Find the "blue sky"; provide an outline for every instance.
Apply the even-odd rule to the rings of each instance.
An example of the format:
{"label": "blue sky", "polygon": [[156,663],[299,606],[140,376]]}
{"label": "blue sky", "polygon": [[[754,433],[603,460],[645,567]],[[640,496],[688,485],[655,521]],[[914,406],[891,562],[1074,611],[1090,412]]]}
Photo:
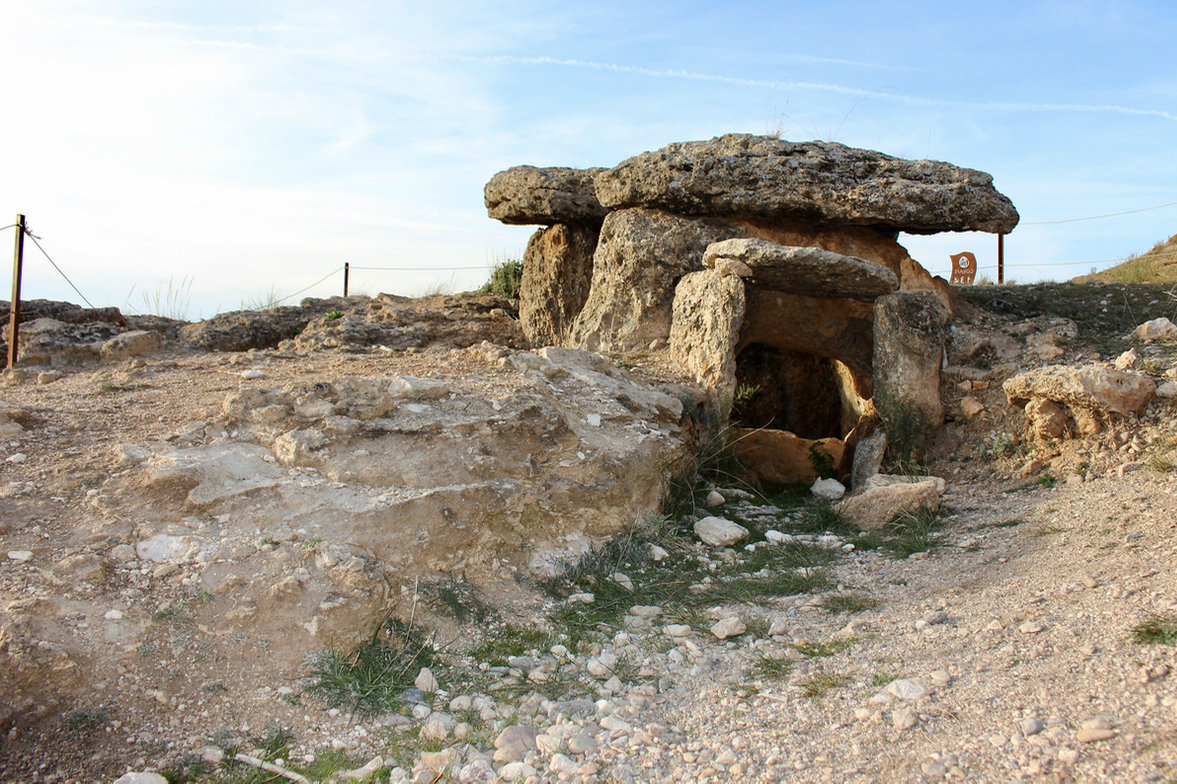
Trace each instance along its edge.
{"label": "blue sky", "polygon": [[[24,212],[43,247],[92,303],[142,312],[148,300],[187,280],[191,319],[314,285],[306,295],[341,293],[343,262],[352,264],[352,291],[416,294],[441,286],[463,291],[483,283],[493,260],[521,254],[532,228],[504,226],[486,217],[481,188],[494,173],[513,165],[610,166],[646,150],[730,132],[780,132],[788,140],[831,140],[906,157],[939,159],[988,172],[1019,209],[1023,223],[1006,240],[1007,276],[1021,280],[1064,279],[1105,266],[1177,233],[1177,204],[1113,218],[1050,224],[1177,203],[1177,69],[1171,51],[1177,36],[1177,7],[1171,2],[727,2],[460,2],[130,2],[118,0],[42,0],[6,6],[0,69],[10,78],[0,136],[0,226]],[[900,239],[923,266],[947,276],[948,254],[971,249],[992,277],[997,241],[990,235],[938,235]],[[27,248],[23,297],[80,300],[31,243]],[[365,270],[361,267],[424,268],[418,271]]]}

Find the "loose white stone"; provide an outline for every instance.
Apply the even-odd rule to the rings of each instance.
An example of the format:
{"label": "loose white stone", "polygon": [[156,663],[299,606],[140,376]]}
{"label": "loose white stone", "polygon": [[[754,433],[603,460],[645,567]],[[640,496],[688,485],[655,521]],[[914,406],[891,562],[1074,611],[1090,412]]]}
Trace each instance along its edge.
{"label": "loose white stone", "polygon": [[710,628],[711,633],[719,639],[723,639],[744,634],[746,630],[746,625],[744,621],[737,616],[730,616],[719,621]]}
{"label": "loose white stone", "polygon": [[108,611],[104,614],[104,618],[108,620],[119,620],[125,616],[121,610],[113,609]]}
{"label": "loose white stone", "polygon": [[899,679],[887,684],[884,690],[888,693],[898,698],[905,700],[916,700],[925,696],[930,693],[930,689],[918,680],[910,679]]}
{"label": "loose white stone", "polygon": [[422,668],[418,674],[414,681],[414,685],[423,692],[427,694],[436,692],[439,688],[439,684],[429,668]]}
{"label": "loose white stone", "polygon": [[1042,732],[1045,728],[1045,723],[1037,718],[1029,717],[1022,720],[1020,727],[1022,734],[1027,737],[1033,736]]}
{"label": "loose white stone", "polygon": [[704,501],[704,505],[709,508],[720,506],[726,503],[726,499],[722,494],[715,490],[711,490]]}
{"label": "loose white stone", "polygon": [[810,489],[811,493],[816,497],[827,500],[839,500],[845,495],[846,489],[844,485],[835,479],[822,479],[818,478],[813,484]]}
{"label": "loose white stone", "polygon": [[7,552],[7,557],[12,560],[23,562],[28,561],[33,557],[33,552],[26,550],[15,550]]}
{"label": "loose white stone", "polygon": [[265,373],[262,369],[252,368],[253,369],[248,369],[241,372],[241,377],[247,379],[255,379],[264,377]]}
{"label": "loose white stone", "polygon": [[914,708],[910,707],[904,707],[894,712],[892,716],[892,725],[897,729],[901,731],[909,729],[915,726],[919,722],[918,714]]}
{"label": "loose white stone", "polygon": [[721,517],[706,517],[696,522],[693,527],[696,535],[707,545],[718,547],[730,546],[746,538],[750,532],[745,527]]}
{"label": "loose white stone", "polygon": [[669,624],[663,629],[668,636],[676,638],[686,637],[690,635],[691,631],[691,626],[684,624]]}

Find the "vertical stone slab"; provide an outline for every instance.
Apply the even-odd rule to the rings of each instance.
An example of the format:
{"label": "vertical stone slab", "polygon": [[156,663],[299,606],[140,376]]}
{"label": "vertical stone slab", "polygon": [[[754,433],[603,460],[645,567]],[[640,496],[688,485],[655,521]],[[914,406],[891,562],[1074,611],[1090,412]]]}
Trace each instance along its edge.
{"label": "vertical stone slab", "polygon": [[745,283],[736,275],[723,276],[710,270],[686,274],[676,287],[669,343],[672,358],[689,369],[701,384],[720,394],[734,390],[736,374],[735,348],[739,338],[746,308]]}
{"label": "vertical stone slab", "polygon": [[901,459],[911,459],[918,454],[926,437],[943,423],[944,412],[939,393],[940,375],[949,311],[935,294],[901,291],[878,298],[874,304],[874,352],[873,361],[874,401],[887,433],[888,440]]}
{"label": "vertical stone slab", "polygon": [[525,253],[519,298],[519,318],[525,335],[533,347],[565,345],[571,327],[587,300],[592,279],[593,263],[600,227],[594,224],[568,224],[558,223],[546,229],[540,229],[530,239]]}
{"label": "vertical stone slab", "polygon": [[712,242],[743,235],[739,227],[724,219],[686,217],[659,210],[636,208],[610,213],[605,219],[593,262],[592,282],[588,300],[577,318],[568,340],[570,346],[598,352],[623,351],[669,338],[675,286],[685,274],[702,269],[703,253]]}

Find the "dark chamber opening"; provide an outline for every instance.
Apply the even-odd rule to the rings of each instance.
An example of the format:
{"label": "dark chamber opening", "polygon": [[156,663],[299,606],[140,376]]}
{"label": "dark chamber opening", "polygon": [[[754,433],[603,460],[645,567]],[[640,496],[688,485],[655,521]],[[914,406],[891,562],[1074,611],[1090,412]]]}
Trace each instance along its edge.
{"label": "dark chamber opening", "polygon": [[755,390],[735,405],[732,414],[734,420],[743,427],[786,430],[804,439],[841,438],[841,399],[833,368],[833,360],[809,354],[779,349],[759,342],[746,346],[736,359],[736,387]]}

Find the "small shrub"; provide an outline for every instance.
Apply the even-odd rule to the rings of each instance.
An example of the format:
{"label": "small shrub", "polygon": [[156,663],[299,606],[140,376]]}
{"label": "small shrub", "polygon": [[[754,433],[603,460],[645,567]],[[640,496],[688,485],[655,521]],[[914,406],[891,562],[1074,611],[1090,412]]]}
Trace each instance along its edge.
{"label": "small shrub", "polygon": [[893,537],[887,541],[884,546],[894,558],[904,558],[913,554],[928,551],[940,545],[937,532],[943,525],[939,512],[925,507],[914,513],[903,513],[886,525]]}
{"label": "small shrub", "polygon": [[100,705],[77,708],[68,712],[66,716],[66,724],[70,730],[88,730],[106,724],[110,719],[109,707]]}
{"label": "small shrub", "polygon": [[814,443],[809,447],[809,459],[818,477],[822,479],[833,479],[837,477],[837,469],[832,455],[824,450],[818,448],[818,444]]}
{"label": "small shrub", "polygon": [[495,263],[492,267],[489,280],[477,292],[482,294],[493,293],[512,299],[518,299],[523,269],[523,260],[506,258]]}
{"label": "small shrub", "polygon": [[333,310],[325,314],[326,318],[332,320],[338,320],[344,317],[344,312],[337,310]]}
{"label": "small shrub", "polygon": [[434,650],[422,637],[418,630],[393,619],[368,642],[347,653],[334,649],[317,652],[308,657],[309,672],[304,678],[304,693],[332,707],[346,709],[354,716],[365,718],[396,707],[403,702],[403,693],[412,686],[420,668],[437,666]]}

